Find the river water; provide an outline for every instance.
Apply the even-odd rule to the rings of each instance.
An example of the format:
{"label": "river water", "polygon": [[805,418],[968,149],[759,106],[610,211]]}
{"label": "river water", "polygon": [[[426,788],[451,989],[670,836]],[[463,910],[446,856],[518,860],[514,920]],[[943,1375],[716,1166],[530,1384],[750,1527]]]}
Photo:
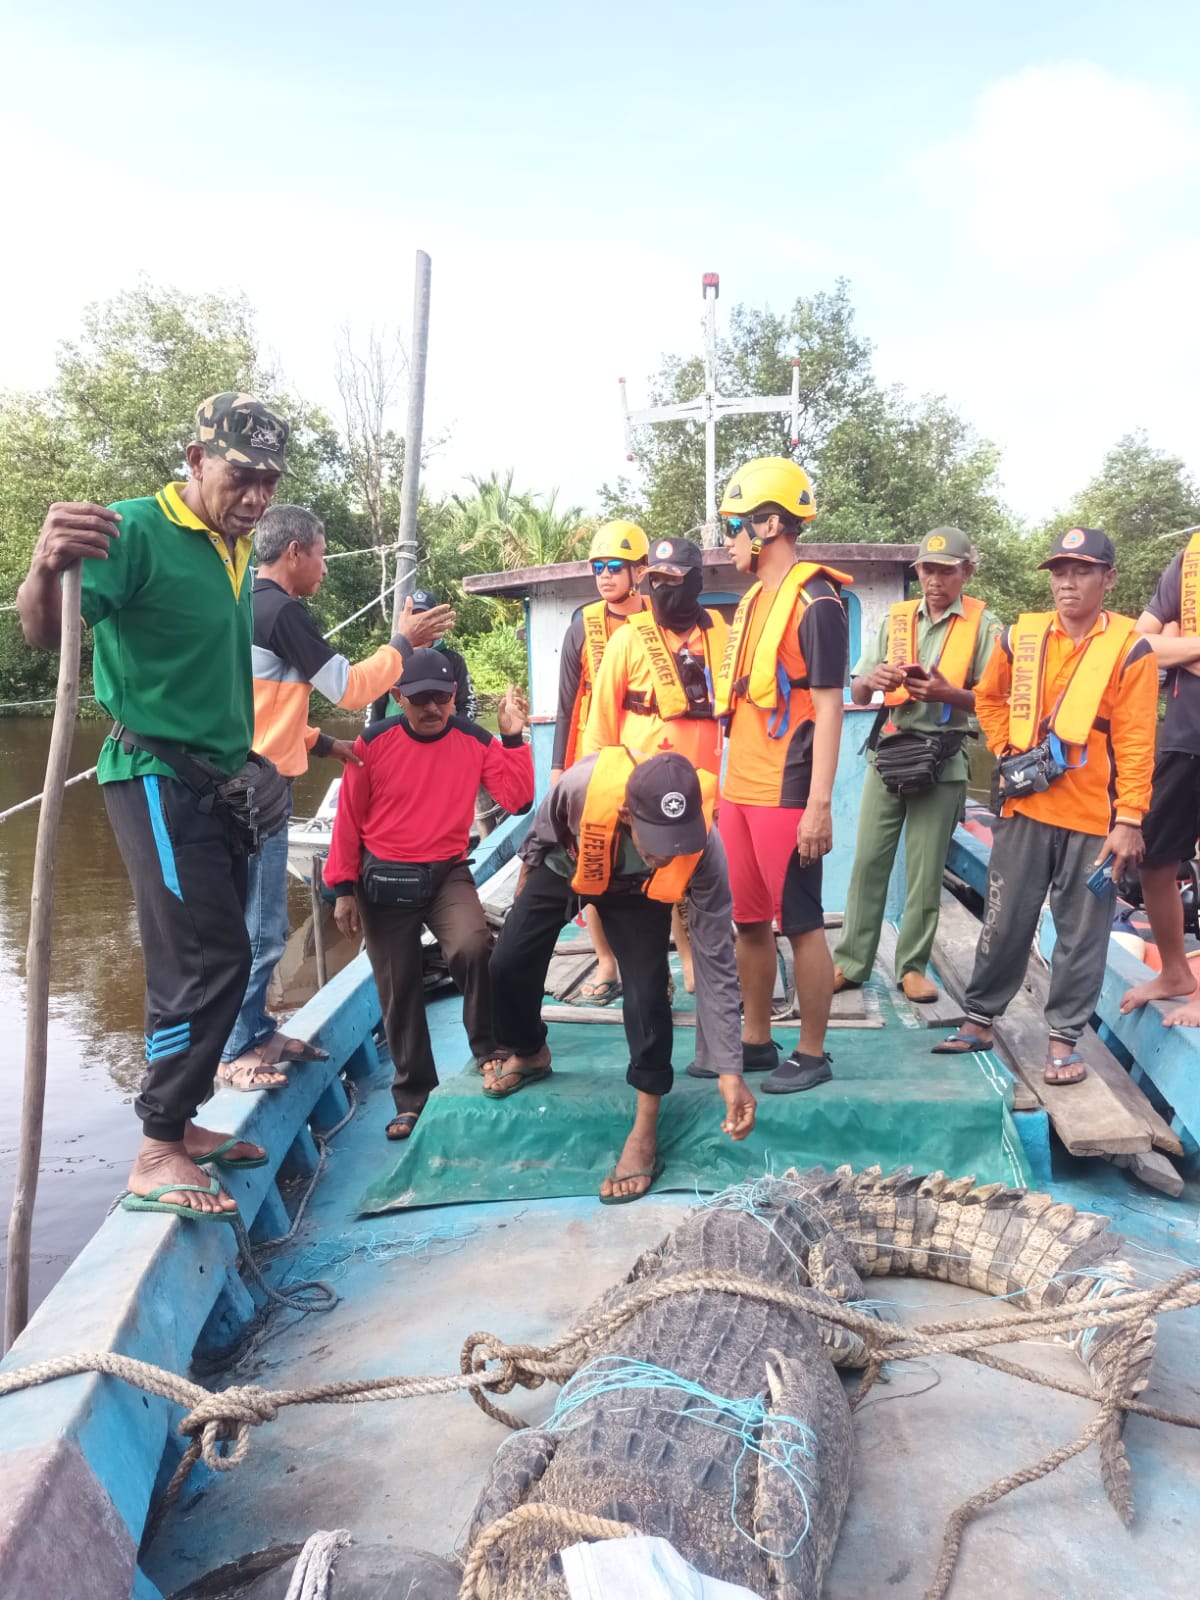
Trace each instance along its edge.
{"label": "river water", "polygon": [[[123,1184],[140,1132],[131,1104],[144,1066],[143,981],[140,944],[128,878],[109,828],[99,788],[91,780],[67,790],[56,861],[47,1094],[42,1159],[33,1232],[31,1308],[45,1295],[98,1226]],[[0,1028],[5,1036],[0,1071],[0,1234],[6,1238],[19,1135],[24,1058],[25,954],[38,808],[0,824]],[[0,811],[42,790],[51,723],[47,719],[0,719]],[[295,810],[300,816],[315,810],[328,784],[341,770],[335,762],[314,761],[295,787]],[[107,724],[89,719],[77,728],[70,766],[72,774],[94,765]],[[308,891],[297,884],[291,908],[294,927],[309,913]],[[353,738],[360,722],[322,717],[323,728]]]}

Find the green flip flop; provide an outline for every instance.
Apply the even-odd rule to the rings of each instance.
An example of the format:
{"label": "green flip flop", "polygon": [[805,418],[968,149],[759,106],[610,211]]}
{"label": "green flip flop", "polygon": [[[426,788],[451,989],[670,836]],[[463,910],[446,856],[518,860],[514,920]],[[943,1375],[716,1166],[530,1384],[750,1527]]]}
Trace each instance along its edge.
{"label": "green flip flop", "polygon": [[244,1141],[235,1136],[227,1139],[213,1150],[203,1155],[192,1158],[199,1167],[211,1163],[223,1169],[233,1171],[259,1168],[268,1164],[270,1159],[268,1154],[253,1158],[225,1159],[225,1153],[233,1148],[239,1143],[253,1141]]}
{"label": "green flip flop", "polygon": [[662,1160],[656,1159],[651,1170],[642,1170],[618,1175],[615,1165],[607,1179],[612,1182],[623,1181],[634,1178],[647,1177],[651,1180],[645,1189],[639,1192],[621,1195],[611,1194],[598,1196],[601,1204],[614,1206],[632,1203],[645,1197],[651,1190],[654,1184],[662,1174],[666,1166]]}
{"label": "green flip flop", "polygon": [[209,1186],[181,1183],[167,1183],[152,1190],[145,1196],[138,1196],[128,1192],[121,1200],[122,1209],[132,1212],[149,1212],[180,1216],[190,1220],[211,1221],[233,1221],[240,1215],[237,1210],[199,1210],[182,1203],[162,1201],[161,1196],[171,1192],[187,1192],[206,1193],[215,1198],[221,1191],[217,1178],[213,1177]]}

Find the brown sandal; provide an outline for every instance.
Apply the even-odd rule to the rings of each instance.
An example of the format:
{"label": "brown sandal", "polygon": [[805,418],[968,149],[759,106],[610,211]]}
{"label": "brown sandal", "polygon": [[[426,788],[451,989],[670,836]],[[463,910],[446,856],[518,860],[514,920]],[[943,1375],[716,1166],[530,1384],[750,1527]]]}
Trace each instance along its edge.
{"label": "brown sandal", "polygon": [[[286,1087],[288,1082],[287,1074],[275,1066],[264,1063],[258,1053],[252,1051],[230,1062],[221,1062],[218,1067],[217,1079],[220,1084],[242,1092],[261,1092]],[[270,1079],[277,1081],[262,1081]]]}

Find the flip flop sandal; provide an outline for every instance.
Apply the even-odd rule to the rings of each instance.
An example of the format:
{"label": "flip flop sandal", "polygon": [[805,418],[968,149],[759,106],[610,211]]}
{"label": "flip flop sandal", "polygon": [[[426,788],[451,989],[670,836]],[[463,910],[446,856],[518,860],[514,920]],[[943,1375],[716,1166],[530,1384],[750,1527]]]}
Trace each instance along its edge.
{"label": "flip flop sandal", "polygon": [[160,1198],[165,1194],[175,1192],[195,1192],[215,1197],[222,1192],[217,1178],[213,1177],[209,1186],[183,1183],[167,1183],[152,1189],[145,1197],[127,1193],[122,1197],[121,1208],[126,1211],[157,1213],[180,1216],[188,1220],[229,1222],[238,1218],[239,1210],[199,1210],[180,1202],[165,1202]]}
{"label": "flip flop sandal", "polygon": [[[621,981],[615,980],[603,980],[598,983],[586,983],[581,987],[578,996],[570,1002],[576,1005],[591,1005],[599,1007],[607,1006],[622,995]],[[591,993],[585,993],[590,989]]]}
{"label": "flip flop sandal", "polygon": [[611,1206],[629,1204],[641,1199],[650,1192],[654,1184],[663,1173],[665,1164],[662,1160],[656,1158],[652,1168],[618,1175],[615,1166],[608,1176],[608,1181],[615,1182],[647,1176],[651,1181],[643,1191],[619,1195],[615,1194],[605,1195],[601,1193],[598,1197],[601,1204]]}
{"label": "flip flop sandal", "polygon": [[[262,1064],[267,1067],[275,1067],[281,1062],[327,1061],[330,1053],[312,1042],[276,1033],[264,1044],[259,1054]],[[269,1054],[275,1041],[282,1041],[278,1054]]]}
{"label": "flip flop sandal", "polygon": [[270,1159],[268,1153],[252,1158],[228,1159],[225,1154],[239,1143],[247,1142],[231,1136],[213,1150],[203,1155],[192,1158],[197,1166],[203,1166],[210,1163],[223,1169],[235,1171],[259,1168],[268,1164]]}
{"label": "flip flop sandal", "polygon": [[387,1125],[385,1132],[387,1139],[391,1141],[405,1140],[410,1137],[419,1119],[420,1113],[402,1113],[396,1115]]}
{"label": "flip flop sandal", "polygon": [[520,1072],[516,1069],[512,1069],[506,1074],[497,1074],[497,1081],[504,1076],[516,1076],[519,1081],[506,1088],[482,1086],[484,1095],[490,1098],[506,1098],[520,1091],[530,1084],[546,1079],[552,1075],[552,1068],[548,1066],[527,1072]]}
{"label": "flip flop sandal", "polygon": [[941,1055],[961,1055],[981,1051],[988,1051],[993,1048],[993,1044],[982,1041],[978,1036],[958,1032],[931,1047],[931,1053]]}
{"label": "flip flop sandal", "polygon": [[[1073,1086],[1084,1081],[1087,1075],[1087,1065],[1078,1052],[1073,1052],[1066,1057],[1056,1059],[1046,1063],[1043,1074],[1043,1080],[1049,1086],[1059,1086],[1064,1087]],[[1066,1077],[1052,1076],[1051,1073],[1067,1067],[1079,1067],[1083,1069],[1076,1074]]]}
{"label": "flip flop sandal", "polygon": [[[286,1071],[281,1065],[264,1063],[256,1053],[250,1052],[231,1062],[220,1062],[217,1072],[217,1081],[222,1085],[240,1092],[269,1092],[287,1087]],[[258,1082],[259,1078],[273,1074],[283,1078],[285,1082],[275,1083]]]}

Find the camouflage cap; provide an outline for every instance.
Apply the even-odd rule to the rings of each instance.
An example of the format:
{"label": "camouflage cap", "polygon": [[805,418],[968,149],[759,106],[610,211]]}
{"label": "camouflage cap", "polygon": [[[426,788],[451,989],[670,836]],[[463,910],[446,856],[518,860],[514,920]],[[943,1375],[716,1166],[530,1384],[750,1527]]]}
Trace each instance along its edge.
{"label": "camouflage cap", "polygon": [[219,456],[234,465],[264,471],[286,471],[284,458],[290,430],[288,423],[252,395],[238,392],[225,392],[205,399],[196,409],[196,440],[208,454]]}

